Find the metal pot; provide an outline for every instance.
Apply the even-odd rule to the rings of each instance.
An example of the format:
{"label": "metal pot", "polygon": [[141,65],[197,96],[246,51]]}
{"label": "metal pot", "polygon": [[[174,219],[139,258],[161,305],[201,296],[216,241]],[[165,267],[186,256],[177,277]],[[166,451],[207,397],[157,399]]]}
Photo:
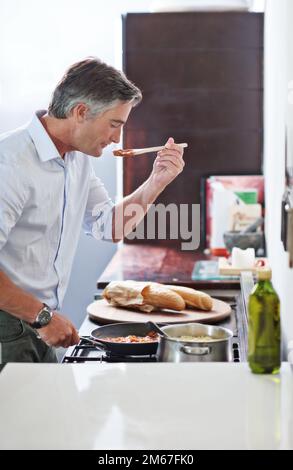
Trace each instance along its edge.
{"label": "metal pot", "polygon": [[[195,323],[187,323],[162,327],[162,329],[168,336],[161,336],[157,353],[158,362],[220,362],[232,360],[232,349],[231,344],[233,335],[232,331],[225,328],[203,324]],[[198,341],[183,341],[177,338],[183,336],[210,336],[215,340],[206,342]]]}

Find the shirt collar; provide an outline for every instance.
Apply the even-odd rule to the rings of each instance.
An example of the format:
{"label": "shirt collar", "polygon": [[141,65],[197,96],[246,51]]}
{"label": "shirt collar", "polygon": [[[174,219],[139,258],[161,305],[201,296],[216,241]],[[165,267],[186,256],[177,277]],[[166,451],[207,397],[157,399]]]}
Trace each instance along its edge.
{"label": "shirt collar", "polygon": [[58,158],[58,159],[62,160],[60,155],[56,147],[40,121],[40,118],[48,112],[45,110],[41,110],[36,112],[27,127],[27,129],[33,141],[40,159],[45,162],[46,161]]}

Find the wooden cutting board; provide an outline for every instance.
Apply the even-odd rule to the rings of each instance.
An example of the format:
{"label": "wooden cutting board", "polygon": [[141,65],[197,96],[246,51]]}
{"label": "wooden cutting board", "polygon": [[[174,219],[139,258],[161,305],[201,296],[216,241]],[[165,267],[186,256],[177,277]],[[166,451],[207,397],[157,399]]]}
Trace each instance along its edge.
{"label": "wooden cutting board", "polygon": [[205,323],[215,323],[222,320],[231,314],[231,307],[226,303],[217,299],[213,299],[213,310],[208,312],[203,312],[202,310],[188,309],[178,312],[172,310],[156,311],[149,313],[135,311],[130,309],[114,307],[108,304],[106,300],[102,299],[103,300],[98,300],[88,305],[87,310],[89,317],[93,320],[100,323],[105,324],[121,322],[146,322],[151,320],[159,324],[180,323],[196,322]]}
{"label": "wooden cutting board", "polygon": [[[238,268],[234,266],[232,266],[226,258],[225,258],[220,257],[218,262],[218,266],[219,274],[221,275],[240,276],[241,272],[249,271],[256,275],[257,272],[257,268],[256,266],[252,268],[248,269]],[[264,262],[264,267],[269,267],[268,261],[267,258],[261,258]]]}

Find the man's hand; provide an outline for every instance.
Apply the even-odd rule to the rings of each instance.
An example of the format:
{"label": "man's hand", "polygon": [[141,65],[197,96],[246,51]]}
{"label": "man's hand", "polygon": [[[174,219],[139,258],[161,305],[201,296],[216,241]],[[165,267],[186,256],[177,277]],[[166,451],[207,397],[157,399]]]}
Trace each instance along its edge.
{"label": "man's hand", "polygon": [[50,322],[46,327],[41,328],[37,330],[40,337],[47,345],[52,346],[59,347],[61,346],[66,348],[79,342],[79,338],[78,333],[74,326],[68,319],[61,315],[56,312],[55,311]]}
{"label": "man's hand", "polygon": [[165,148],[157,153],[157,157],[154,163],[152,172],[151,177],[153,181],[157,186],[159,188],[163,189],[180,174],[183,170],[185,163],[183,159],[183,155],[184,149],[176,144],[174,142],[174,138],[169,138],[165,145]]}

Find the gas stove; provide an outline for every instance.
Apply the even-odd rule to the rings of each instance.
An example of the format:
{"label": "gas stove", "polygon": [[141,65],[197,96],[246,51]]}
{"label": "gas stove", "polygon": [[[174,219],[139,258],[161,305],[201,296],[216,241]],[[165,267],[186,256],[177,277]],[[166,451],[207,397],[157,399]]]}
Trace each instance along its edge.
{"label": "gas stove", "polygon": [[84,339],[81,339],[78,345],[72,347],[68,349],[62,361],[64,363],[77,363],[96,362],[100,363],[105,362],[111,363],[124,362],[156,362],[157,360],[155,355],[139,356],[133,356],[129,355],[123,356],[114,355],[113,353],[106,352],[98,347],[90,344]]}
{"label": "gas stove", "polygon": [[[233,331],[232,348],[232,361],[236,363],[246,361],[247,355],[247,293],[252,286],[246,287],[241,285],[241,290],[230,292],[220,291],[222,292],[209,292],[212,296],[228,303],[232,309],[232,313],[230,317],[216,324]],[[82,339],[78,345],[68,348],[62,360],[63,363],[109,363],[150,362],[157,362],[156,355],[146,356],[117,356],[103,350],[98,347],[88,343],[86,340]],[[96,328],[97,324],[88,319],[86,319],[82,327],[82,336],[89,337],[92,330]]]}

